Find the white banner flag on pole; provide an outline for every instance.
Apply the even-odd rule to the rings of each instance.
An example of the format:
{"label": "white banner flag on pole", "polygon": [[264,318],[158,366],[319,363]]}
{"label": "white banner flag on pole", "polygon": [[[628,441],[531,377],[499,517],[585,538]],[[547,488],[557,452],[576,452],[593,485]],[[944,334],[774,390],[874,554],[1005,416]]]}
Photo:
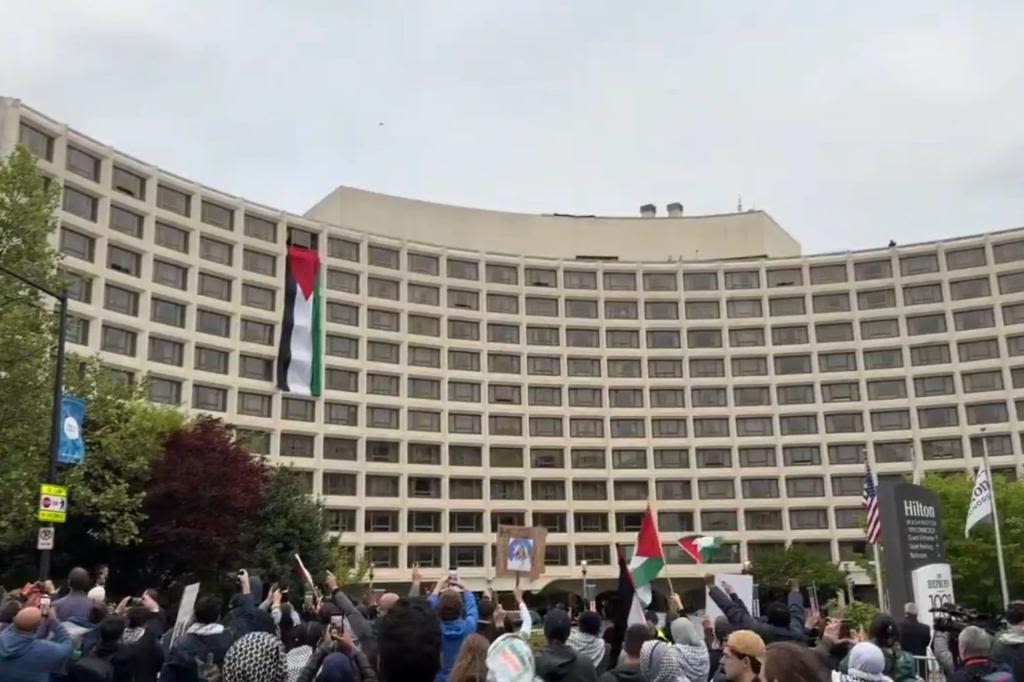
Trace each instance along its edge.
{"label": "white banner flag on pole", "polygon": [[978,523],[992,515],[992,491],[986,467],[979,467],[974,481],[974,485],[966,520],[965,537],[969,537],[970,530]]}

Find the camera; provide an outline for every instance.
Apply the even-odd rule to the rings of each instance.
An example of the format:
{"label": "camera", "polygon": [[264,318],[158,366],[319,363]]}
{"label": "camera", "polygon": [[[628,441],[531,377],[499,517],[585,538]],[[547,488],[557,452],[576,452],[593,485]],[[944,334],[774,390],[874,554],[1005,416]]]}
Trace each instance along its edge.
{"label": "camera", "polygon": [[963,629],[972,625],[982,628],[994,636],[1000,625],[1000,620],[998,616],[982,612],[952,603],[948,603],[942,606],[931,609],[933,616],[933,627],[936,631],[949,633],[953,636],[958,636]]}

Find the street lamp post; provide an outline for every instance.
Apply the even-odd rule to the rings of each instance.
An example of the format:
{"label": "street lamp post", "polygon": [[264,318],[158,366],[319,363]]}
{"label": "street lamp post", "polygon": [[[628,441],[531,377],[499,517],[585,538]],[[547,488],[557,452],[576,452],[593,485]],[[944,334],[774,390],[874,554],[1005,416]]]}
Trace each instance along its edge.
{"label": "street lamp post", "polygon": [[582,575],[582,584],[583,592],[582,590],[583,610],[587,610],[588,606],[587,589],[587,560],[581,560],[580,564]]}
{"label": "street lamp post", "polygon": [[[51,411],[50,450],[46,483],[55,483],[57,475],[57,462],[59,446],[61,419],[61,404],[65,364],[65,350],[67,330],[67,312],[68,306],[67,291],[63,288],[57,291],[32,281],[0,265],[0,271],[39,291],[56,299],[59,303],[59,315],[56,364],[55,370]],[[51,550],[40,550],[40,580],[46,580],[49,576],[51,561]]]}

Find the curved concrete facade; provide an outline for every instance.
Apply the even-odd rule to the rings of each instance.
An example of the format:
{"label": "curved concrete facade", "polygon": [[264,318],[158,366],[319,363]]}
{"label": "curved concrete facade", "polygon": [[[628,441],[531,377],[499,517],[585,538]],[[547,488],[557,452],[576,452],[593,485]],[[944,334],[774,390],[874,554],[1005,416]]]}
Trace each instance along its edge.
{"label": "curved concrete facade", "polygon": [[[592,578],[613,578],[615,543],[630,544],[647,501],[657,508],[671,576],[697,577],[701,568],[684,564],[673,542],[688,531],[722,535],[724,569],[793,541],[843,561],[862,547],[860,499],[865,457],[879,475],[970,470],[984,431],[995,469],[1020,474],[1024,396],[1024,228],[880,250],[807,256],[766,215],[758,213],[698,219],[591,219],[515,216],[446,207],[340,188],[303,217],[287,214],[176,177],[104,146],[10,99],[0,102],[0,154],[22,140],[40,156],[40,167],[65,187],[59,242],[73,284],[74,351],[94,354],[127,378],[152,377],[152,398],[220,415],[246,432],[254,450],[299,470],[312,493],[322,495],[341,540],[371,552],[380,582],[406,579],[413,560],[439,571],[453,562],[475,587],[492,571],[493,528],[499,523],[530,523],[549,527],[549,579],[567,585],[585,558]],[[321,399],[305,400],[275,392],[271,374],[283,302],[283,255],[287,236],[317,246],[325,262],[326,389]],[[719,260],[690,260],[683,239],[671,257],[628,251],[648,262],[585,262],[570,255],[609,256],[628,245],[614,236],[621,230],[690,230],[757,229],[770,236],[739,259],[711,238],[698,256],[714,252]],[[601,253],[580,254],[565,233],[602,229]],[[478,215],[501,227],[494,248],[468,238]],[[496,253],[515,245],[556,258]],[[789,256],[760,259],[776,247]],[[450,247],[422,244],[452,238]]]}

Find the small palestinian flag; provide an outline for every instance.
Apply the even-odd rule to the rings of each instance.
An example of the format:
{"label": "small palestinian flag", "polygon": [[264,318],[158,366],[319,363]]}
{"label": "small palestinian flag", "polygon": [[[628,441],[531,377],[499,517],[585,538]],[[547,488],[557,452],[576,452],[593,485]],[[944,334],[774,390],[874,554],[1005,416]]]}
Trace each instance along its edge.
{"label": "small palestinian flag", "polygon": [[712,558],[722,544],[722,538],[717,536],[711,536],[691,535],[679,539],[678,543],[682,550],[695,560],[696,563],[706,563]]}
{"label": "small palestinian flag", "polygon": [[285,304],[277,366],[277,385],[280,390],[308,396],[319,396],[321,392],[322,372],[322,331],[319,283],[319,257],[316,251],[291,245],[288,250],[285,280]]}

